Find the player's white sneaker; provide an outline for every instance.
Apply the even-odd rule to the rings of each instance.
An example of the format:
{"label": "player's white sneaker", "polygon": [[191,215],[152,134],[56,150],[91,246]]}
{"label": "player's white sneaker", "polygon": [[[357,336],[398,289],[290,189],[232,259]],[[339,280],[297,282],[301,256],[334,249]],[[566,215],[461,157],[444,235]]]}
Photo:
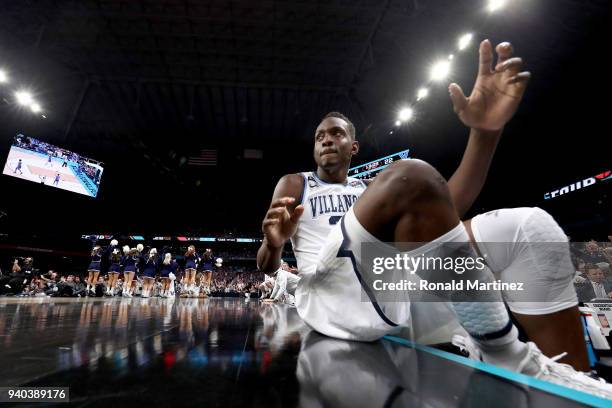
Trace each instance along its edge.
{"label": "player's white sneaker", "polygon": [[[557,363],[557,361],[565,356],[566,353],[550,358],[544,355],[534,342],[527,342],[528,351],[526,356],[518,365],[517,371],[523,374],[527,375],[562,386],[580,391],[603,398],[612,400],[612,385],[602,379],[593,377],[588,374],[576,370],[568,364]],[[468,353],[470,358],[474,360],[482,361],[482,353],[478,346],[468,337],[458,335],[454,335],[452,339],[452,344],[458,347],[463,351]]]}

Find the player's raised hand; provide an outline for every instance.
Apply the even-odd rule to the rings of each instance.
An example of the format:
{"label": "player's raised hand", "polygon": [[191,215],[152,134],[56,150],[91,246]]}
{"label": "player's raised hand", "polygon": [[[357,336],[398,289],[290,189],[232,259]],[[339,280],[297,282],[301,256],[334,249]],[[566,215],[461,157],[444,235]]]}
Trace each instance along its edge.
{"label": "player's raised hand", "polygon": [[524,94],[530,76],[530,72],[522,71],[522,58],[514,57],[512,45],[507,42],[501,43],[495,48],[498,56],[497,63],[493,69],[494,56],[491,43],[485,39],[480,45],[480,58],[478,75],[470,97],[466,97],[459,85],[454,83],[449,86],[449,90],[454,110],[465,125],[471,128],[493,131],[502,129],[515,113]]}
{"label": "player's raised hand", "polygon": [[273,247],[279,248],[283,246],[288,239],[296,232],[298,221],[304,211],[304,206],[298,205],[292,211],[290,208],[295,202],[295,198],[291,197],[282,197],[273,201],[262,223],[262,230],[266,239],[267,243]]}

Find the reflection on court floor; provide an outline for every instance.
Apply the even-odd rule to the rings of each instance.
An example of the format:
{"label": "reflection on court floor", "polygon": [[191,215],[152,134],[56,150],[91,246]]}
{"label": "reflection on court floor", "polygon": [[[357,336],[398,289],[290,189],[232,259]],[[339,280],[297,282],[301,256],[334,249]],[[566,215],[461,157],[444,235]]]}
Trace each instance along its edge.
{"label": "reflection on court floor", "polygon": [[[461,357],[426,347],[408,347],[409,343],[391,339],[370,343],[350,342],[332,339],[311,331],[300,319],[295,308],[286,305],[262,304],[255,300],[235,299],[148,299],[0,298],[0,361],[0,386],[71,386],[70,399],[72,404],[147,404],[153,406],[192,406],[198,404],[210,406],[394,407],[407,406],[559,407],[584,406],[579,402],[489,373],[462,362]],[[593,405],[605,406],[601,400],[573,393],[578,400]]]}

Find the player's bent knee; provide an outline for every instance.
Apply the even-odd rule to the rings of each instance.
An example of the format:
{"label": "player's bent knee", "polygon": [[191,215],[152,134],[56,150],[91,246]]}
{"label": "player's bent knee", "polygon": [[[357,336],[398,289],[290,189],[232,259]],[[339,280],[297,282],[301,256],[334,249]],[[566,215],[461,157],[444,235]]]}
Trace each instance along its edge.
{"label": "player's bent knee", "polygon": [[558,279],[570,279],[575,273],[570,257],[568,240],[566,235],[558,224],[550,214],[541,208],[535,207],[529,209],[530,213],[523,223],[522,228],[526,241],[530,243],[541,272],[545,275]]}

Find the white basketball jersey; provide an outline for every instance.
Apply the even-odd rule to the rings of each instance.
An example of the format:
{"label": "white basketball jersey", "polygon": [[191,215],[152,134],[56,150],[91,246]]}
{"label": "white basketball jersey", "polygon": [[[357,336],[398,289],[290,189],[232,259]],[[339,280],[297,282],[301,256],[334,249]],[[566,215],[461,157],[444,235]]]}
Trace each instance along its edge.
{"label": "white basketball jersey", "polygon": [[314,272],[316,268],[317,256],[332,228],[356,201],[365,190],[366,184],[361,180],[349,177],[346,183],[337,183],[333,184],[325,182],[319,179],[315,172],[305,172],[301,174],[304,179],[304,184],[301,203],[305,209],[303,214],[299,221],[296,232],[291,240],[300,275]]}

